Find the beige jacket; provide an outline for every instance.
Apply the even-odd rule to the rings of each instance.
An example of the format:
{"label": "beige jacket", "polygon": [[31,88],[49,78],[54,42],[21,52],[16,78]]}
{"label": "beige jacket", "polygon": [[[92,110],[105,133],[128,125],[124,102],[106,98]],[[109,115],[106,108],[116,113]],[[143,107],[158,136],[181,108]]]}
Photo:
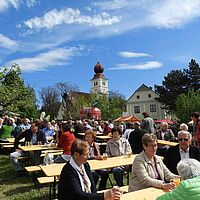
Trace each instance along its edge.
{"label": "beige jacket", "polygon": [[145,152],[143,150],[140,154],[135,157],[132,167],[132,175],[129,182],[129,192],[132,191],[134,191],[146,188],[151,187],[161,188],[161,186],[164,181],[168,182],[172,179],[175,174],[171,173],[165,165],[159,156],[155,156],[156,163],[157,167],[157,171],[161,179],[162,180],[155,179],[153,175],[153,169],[152,165]]}

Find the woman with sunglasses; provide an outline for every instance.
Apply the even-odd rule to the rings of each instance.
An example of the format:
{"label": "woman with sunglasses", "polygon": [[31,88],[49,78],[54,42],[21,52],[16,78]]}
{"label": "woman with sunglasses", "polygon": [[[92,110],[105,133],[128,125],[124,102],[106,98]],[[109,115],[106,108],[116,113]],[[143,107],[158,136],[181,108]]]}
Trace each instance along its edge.
{"label": "woman with sunglasses", "polygon": [[192,137],[192,135],[187,131],[182,130],[178,132],[178,145],[170,147],[167,151],[164,157],[164,160],[163,160],[165,164],[172,173],[177,174],[178,174],[177,170],[176,168],[179,161],[186,158],[193,158],[199,161],[200,161],[200,148],[197,147],[193,145],[191,145]]}
{"label": "woman with sunglasses", "polygon": [[156,155],[157,147],[157,139],[156,135],[147,133],[142,137],[143,150],[144,149],[141,153],[136,156],[133,162],[132,169],[132,176],[129,183],[129,192],[138,190],[150,187],[154,187],[163,189],[164,190],[172,190],[175,186],[175,184],[169,181],[176,175],[170,172],[167,168],[163,163],[161,158],[160,157]]}

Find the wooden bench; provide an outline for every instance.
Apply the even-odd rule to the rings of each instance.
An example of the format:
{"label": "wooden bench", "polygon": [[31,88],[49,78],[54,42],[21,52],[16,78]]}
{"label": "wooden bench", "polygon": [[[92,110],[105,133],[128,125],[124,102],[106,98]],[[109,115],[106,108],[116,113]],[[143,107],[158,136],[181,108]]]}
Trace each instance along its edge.
{"label": "wooden bench", "polygon": [[30,173],[37,172],[41,171],[41,168],[38,166],[29,166],[25,167],[25,170]]}
{"label": "wooden bench", "polygon": [[[60,151],[61,152],[51,152],[51,153],[53,156],[58,155],[62,155],[64,153]],[[47,154],[45,153],[43,153],[39,156],[42,157],[43,157]]]}
{"label": "wooden bench", "polygon": [[59,152],[63,152],[63,149],[54,149],[50,150],[44,150],[40,152],[42,153],[50,153]]}
{"label": "wooden bench", "polygon": [[14,144],[9,144],[5,143],[3,144],[2,142],[1,147],[4,148],[14,148]]}
{"label": "wooden bench", "polygon": [[27,170],[27,175],[28,177],[28,173],[32,173],[33,174],[32,179],[33,182],[35,187],[37,186],[36,181],[37,180],[36,177],[36,173],[42,171],[40,167],[38,166],[28,166],[26,167],[25,168],[26,172]]}
{"label": "wooden bench", "polygon": [[[49,199],[51,200],[51,192],[52,184],[54,184],[54,177],[38,177],[37,180],[39,184],[48,184],[49,186]],[[59,180],[56,176],[56,182],[60,181]],[[55,184],[54,187],[56,187]]]}

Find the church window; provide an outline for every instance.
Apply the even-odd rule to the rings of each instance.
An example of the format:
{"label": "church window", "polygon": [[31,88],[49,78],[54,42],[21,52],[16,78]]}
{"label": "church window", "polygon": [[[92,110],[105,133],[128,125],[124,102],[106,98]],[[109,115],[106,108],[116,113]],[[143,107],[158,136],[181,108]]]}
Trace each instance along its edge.
{"label": "church window", "polygon": [[139,99],[140,99],[140,95],[137,95],[136,98]]}
{"label": "church window", "polygon": [[148,98],[151,98],[151,94],[148,94]]}

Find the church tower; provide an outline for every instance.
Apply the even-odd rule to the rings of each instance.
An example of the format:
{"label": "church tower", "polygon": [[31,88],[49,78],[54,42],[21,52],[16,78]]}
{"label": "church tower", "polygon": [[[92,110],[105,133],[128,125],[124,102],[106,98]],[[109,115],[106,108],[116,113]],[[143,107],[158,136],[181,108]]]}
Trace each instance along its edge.
{"label": "church tower", "polygon": [[95,73],[93,79],[89,80],[91,81],[91,93],[96,94],[103,94],[108,96],[108,79],[104,77],[103,70],[104,72],[104,68],[99,62],[98,60],[97,63],[94,67],[94,71]]}

